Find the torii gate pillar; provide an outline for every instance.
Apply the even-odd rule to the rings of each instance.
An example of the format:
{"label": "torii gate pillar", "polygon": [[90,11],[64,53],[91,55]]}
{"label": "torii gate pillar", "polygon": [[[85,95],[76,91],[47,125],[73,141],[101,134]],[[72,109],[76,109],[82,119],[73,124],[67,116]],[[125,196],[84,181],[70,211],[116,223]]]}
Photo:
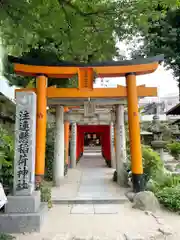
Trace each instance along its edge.
{"label": "torii gate pillar", "polygon": [[139,192],[144,190],[143,172],[142,155],[141,149],[140,130],[139,118],[138,105],[137,89],[136,84],[136,76],[134,73],[130,73],[126,75],[127,94],[128,110],[128,114],[129,134],[130,144],[131,160],[132,178],[133,184],[133,188],[134,192]]}
{"label": "torii gate pillar", "polygon": [[46,113],[47,103],[46,91],[47,83],[47,78],[43,75],[39,75],[41,76],[38,76],[36,81],[37,89],[37,114],[36,133],[36,161],[35,168],[36,182],[36,186],[38,187],[41,181],[44,176],[45,166],[45,159],[46,139],[46,125],[47,111]]}

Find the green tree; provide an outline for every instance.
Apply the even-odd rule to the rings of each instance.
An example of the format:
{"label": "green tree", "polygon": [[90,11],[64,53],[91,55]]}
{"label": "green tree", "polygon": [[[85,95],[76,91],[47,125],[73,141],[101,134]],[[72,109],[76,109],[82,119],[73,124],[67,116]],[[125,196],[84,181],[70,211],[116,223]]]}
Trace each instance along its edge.
{"label": "green tree", "polygon": [[[0,9],[1,37],[3,45],[7,48],[7,53],[17,56],[29,57],[34,58],[45,59],[50,62],[56,62],[62,60],[78,62],[91,62],[97,60],[103,60],[110,59],[117,54],[115,43],[115,39],[113,35],[114,27],[115,23],[114,12],[116,12],[116,4],[112,1],[108,0],[104,1],[87,1],[79,0],[75,1],[59,0],[28,0],[16,1],[10,0],[4,1],[0,0]],[[30,79],[19,76],[17,77],[13,74],[12,67],[8,65],[5,69],[5,74],[12,85],[25,86],[29,83]],[[59,86],[66,86],[72,83],[72,81],[62,80],[58,81],[53,79],[49,81],[50,86],[59,81]]]}
{"label": "green tree", "polygon": [[[51,42],[49,41],[50,42],[46,42],[46,44],[42,43],[41,42],[37,48],[33,48],[28,52],[23,53],[21,56],[24,60],[30,60],[38,63],[42,63],[42,62],[56,65],[56,63],[61,61],[56,51],[54,51],[59,49],[54,49],[50,46]],[[35,87],[36,81],[37,80],[33,77],[26,77],[18,75],[14,72],[13,65],[6,58],[4,69],[4,74],[7,79],[8,79],[10,85],[13,85],[23,87],[27,87],[27,86],[31,87]],[[56,85],[58,87],[76,87],[77,85],[77,77],[75,76],[74,78],[68,79],[56,79],[48,78],[48,86]]]}
{"label": "green tree", "polygon": [[78,60],[86,61],[88,57],[92,54],[96,57],[104,59],[104,51],[107,58],[115,54],[115,48],[114,39],[112,35],[114,20],[115,3],[109,0],[103,1],[85,1],[81,0],[75,1],[59,0],[28,0],[18,1],[8,0],[6,1],[1,1],[2,6],[0,11],[1,25],[1,36],[4,43],[8,48],[8,50],[14,54],[20,54],[38,46],[40,42],[50,39],[52,43],[50,47],[54,48],[54,50],[57,50],[62,60]]}
{"label": "green tree", "polygon": [[[17,56],[32,56],[36,51],[41,57],[45,53],[48,60],[52,59],[56,56],[56,60],[62,60],[80,62],[88,62],[110,60],[114,57],[119,55],[116,45],[117,39],[122,40],[128,36],[132,36],[141,28],[146,26],[150,17],[158,20],[161,14],[166,15],[165,7],[160,13],[156,10],[159,3],[164,6],[176,6],[180,0],[168,0],[162,1],[156,0],[152,1],[144,0],[98,0],[100,1],[92,0],[88,1],[80,0],[24,0],[19,1],[9,0],[0,0],[0,30],[2,43],[10,54]],[[10,81],[11,84],[24,85],[30,82],[28,78],[22,80],[22,76],[15,79],[10,70],[11,66],[6,68],[7,73],[11,72]],[[64,85],[62,80],[60,85]],[[53,80],[50,84],[54,84]]]}
{"label": "green tree", "polygon": [[[173,74],[178,84],[179,90],[180,88],[180,40],[179,42],[180,36],[180,8],[165,8],[166,14],[157,19],[152,19],[151,17],[148,21],[148,29],[144,28],[139,29],[139,32],[142,37],[140,40],[143,44],[138,49],[133,51],[132,56],[150,56],[164,53],[165,59],[165,68],[173,70]],[[157,8],[161,14],[162,10],[162,7]],[[180,94],[180,89],[178,93]]]}

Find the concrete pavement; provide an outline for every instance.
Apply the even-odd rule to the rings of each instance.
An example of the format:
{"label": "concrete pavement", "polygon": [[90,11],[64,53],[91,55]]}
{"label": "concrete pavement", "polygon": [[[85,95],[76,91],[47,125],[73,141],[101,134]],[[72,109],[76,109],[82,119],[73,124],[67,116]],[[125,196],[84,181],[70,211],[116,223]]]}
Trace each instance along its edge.
{"label": "concrete pavement", "polygon": [[63,181],[60,187],[52,189],[52,198],[54,203],[89,203],[94,202],[105,203],[109,202],[111,203],[120,202],[124,203],[127,199],[124,194],[128,189],[120,188],[116,183],[112,181],[114,169],[107,167],[105,161],[101,155],[100,148],[90,149],[85,150],[84,156],[80,160],[80,161],[77,165],[76,169],[68,169],[68,175]]}
{"label": "concrete pavement", "polygon": [[[153,239],[180,240],[180,231],[179,229],[180,219],[178,215],[166,211],[160,210],[157,214],[159,216],[153,216],[149,213],[134,209],[124,196],[124,192],[128,190],[120,188],[117,184],[112,181],[113,169],[108,168],[105,163],[98,150],[92,154],[92,150],[88,150],[78,164],[76,169],[69,169],[68,175],[59,188],[53,188],[53,201],[56,203],[49,212],[44,225],[42,228],[40,233],[36,233],[16,235],[17,240],[73,240],[106,240],[151,240]],[[116,199],[124,199],[124,202]]]}

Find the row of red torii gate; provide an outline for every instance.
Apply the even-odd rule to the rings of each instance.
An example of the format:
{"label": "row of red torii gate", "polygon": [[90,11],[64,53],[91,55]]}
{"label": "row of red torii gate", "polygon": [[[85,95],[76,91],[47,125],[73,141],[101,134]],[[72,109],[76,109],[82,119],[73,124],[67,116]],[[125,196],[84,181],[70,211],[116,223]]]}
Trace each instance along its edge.
{"label": "row of red torii gate", "polygon": [[[115,139],[112,137],[114,136],[113,131],[111,128],[111,125],[77,125],[77,137],[76,156],[76,161],[78,161],[80,159],[84,152],[85,138],[85,134],[86,134],[90,135],[90,139],[91,139],[95,136],[93,146],[96,146],[96,144],[95,140],[98,139],[98,145],[102,146],[101,147],[102,155],[104,158],[108,166],[111,167],[112,165],[111,143],[115,148]],[[91,140],[89,141],[89,146],[91,146]],[[70,161],[68,161],[68,165],[71,166]],[[112,144],[111,142],[112,140]]]}

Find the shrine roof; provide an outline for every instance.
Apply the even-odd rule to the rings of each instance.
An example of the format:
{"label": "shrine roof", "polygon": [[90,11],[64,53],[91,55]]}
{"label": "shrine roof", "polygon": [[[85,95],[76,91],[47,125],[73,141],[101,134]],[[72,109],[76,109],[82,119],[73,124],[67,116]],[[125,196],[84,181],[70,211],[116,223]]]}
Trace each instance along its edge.
{"label": "shrine roof", "polygon": [[92,63],[77,63],[65,61],[61,61],[51,60],[48,63],[45,59],[31,58],[19,57],[8,56],[8,61],[14,64],[14,71],[18,74],[26,76],[30,76],[45,75],[51,78],[71,78],[79,72],[79,69],[86,68],[86,69],[91,68],[97,77],[117,77],[124,76],[129,73],[134,73],[137,75],[141,75],[148,74],[153,72],[157,69],[160,62],[164,60],[164,56],[162,55],[152,57],[148,58],[138,58],[130,60],[118,61],[111,61]]}
{"label": "shrine roof", "polygon": [[180,115],[180,103],[176,105],[166,112],[166,115]]}
{"label": "shrine roof", "polygon": [[160,54],[162,55],[159,55],[147,58],[143,58],[141,57],[129,60],[116,61],[110,60],[112,61],[107,61],[91,63],[85,63],[79,62],[79,63],[67,61],[50,61],[48,62],[43,59],[38,58],[20,57],[8,56],[8,61],[12,63],[16,63],[29,65],[38,66],[53,66],[72,67],[94,67],[113,66],[127,66],[136,65],[147,64],[157,62],[159,63],[163,61],[164,59],[164,55]]}

